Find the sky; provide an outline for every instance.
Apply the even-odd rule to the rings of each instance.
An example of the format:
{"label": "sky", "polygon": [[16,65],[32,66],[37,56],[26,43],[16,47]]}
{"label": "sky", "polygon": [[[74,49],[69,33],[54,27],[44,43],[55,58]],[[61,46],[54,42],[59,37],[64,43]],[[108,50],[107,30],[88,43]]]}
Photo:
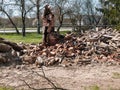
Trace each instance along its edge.
{"label": "sky", "polygon": [[[16,10],[13,9],[15,9],[14,6],[8,6],[10,7],[6,7],[6,11],[7,9],[9,13],[14,13],[11,15],[15,16],[19,16],[20,14],[21,13]],[[4,3],[9,4],[13,4],[15,3],[11,0],[4,0]],[[96,7],[99,6],[98,0],[94,0],[95,5]],[[5,17],[3,18],[7,18],[7,15],[6,17],[3,13],[2,16],[0,12],[0,16]],[[2,1],[3,0],[0,0],[0,4]]]}

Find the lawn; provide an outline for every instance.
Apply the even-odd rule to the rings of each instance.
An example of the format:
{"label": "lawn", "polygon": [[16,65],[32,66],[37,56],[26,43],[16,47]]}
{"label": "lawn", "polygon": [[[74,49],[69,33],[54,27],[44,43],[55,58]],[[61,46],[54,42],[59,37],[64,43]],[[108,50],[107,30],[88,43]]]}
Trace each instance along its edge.
{"label": "lawn", "polygon": [[[42,34],[32,33],[26,33],[26,37],[23,37],[20,33],[19,35],[15,33],[7,33],[5,34],[0,34],[0,37],[4,38],[10,41],[16,42],[17,43],[21,42],[26,43],[33,43],[37,44],[41,42],[42,42]],[[59,33],[66,35],[64,34],[67,33],[67,31],[63,31]]]}
{"label": "lawn", "polygon": [[9,87],[10,88],[6,87],[1,87],[0,85],[0,90],[15,90],[13,88]]}
{"label": "lawn", "polygon": [[26,37],[23,37],[20,33],[19,35],[14,33],[15,34],[11,33],[8,33],[10,34],[0,34],[0,37],[4,38],[10,41],[16,42],[17,43],[21,42],[26,43],[37,43],[35,44],[42,42],[42,34],[32,33],[28,33],[27,32]]}

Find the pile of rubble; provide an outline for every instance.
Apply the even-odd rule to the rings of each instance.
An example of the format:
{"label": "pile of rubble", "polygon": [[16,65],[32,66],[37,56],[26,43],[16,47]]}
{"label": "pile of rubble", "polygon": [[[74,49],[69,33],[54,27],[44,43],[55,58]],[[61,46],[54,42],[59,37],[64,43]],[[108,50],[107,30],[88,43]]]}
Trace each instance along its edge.
{"label": "pile of rubble", "polygon": [[102,29],[97,31],[93,30],[89,30],[84,32],[85,33],[80,34],[70,33],[71,34],[66,34],[62,43],[56,44],[55,45],[46,47],[41,44],[37,45],[23,45],[24,49],[24,53],[25,53],[22,57],[23,62],[26,63],[30,63],[30,64],[34,63],[39,66],[46,65],[46,66],[55,65],[63,65],[68,66],[66,65],[80,64],[78,65],[84,64],[88,64],[94,62],[98,62],[102,63],[109,62],[117,62],[118,65],[120,62],[120,34],[119,32],[114,30],[110,28],[108,29]]}
{"label": "pile of rubble", "polygon": [[[110,62],[118,64],[120,64],[120,32],[117,31],[110,28],[108,29],[101,29],[97,31],[95,30],[88,30],[81,34],[72,33],[66,34],[63,40],[59,43],[52,46],[49,46],[47,47],[41,44],[36,45],[32,44],[31,45],[27,44],[22,44],[22,43],[18,45],[14,43],[11,43],[3,39],[0,39],[0,62],[4,62],[8,61],[12,59],[19,60],[21,60],[23,64],[37,64],[35,65],[40,66],[44,65],[46,66],[57,65],[62,65],[66,66],[71,65],[76,65],[76,64],[80,65],[87,64],[95,62],[100,63]],[[6,61],[6,57],[8,57],[7,59]]]}

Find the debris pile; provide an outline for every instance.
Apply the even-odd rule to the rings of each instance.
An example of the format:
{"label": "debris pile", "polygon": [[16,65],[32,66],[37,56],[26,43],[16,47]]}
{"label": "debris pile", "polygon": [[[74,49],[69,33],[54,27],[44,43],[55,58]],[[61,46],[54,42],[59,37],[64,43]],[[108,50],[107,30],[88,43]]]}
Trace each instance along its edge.
{"label": "debris pile", "polygon": [[13,61],[17,61],[20,60],[19,55],[18,57],[17,52],[21,52],[23,50],[22,47],[21,47],[15,43],[13,42],[11,42],[2,38],[0,38],[0,65],[2,63],[7,64],[9,62],[13,63]]}
{"label": "debris pile", "polygon": [[[10,61],[12,62],[15,61],[20,61],[24,64],[37,64],[35,65],[39,66],[46,65],[44,66],[58,65],[62,65],[66,66],[71,65],[76,65],[76,64],[80,65],[94,63],[109,63],[120,64],[120,32],[117,31],[110,28],[108,29],[101,29],[97,31],[93,30],[88,30],[81,34],[75,33],[70,33],[65,35],[65,37],[61,37],[63,40],[56,44],[51,46],[47,46],[47,47],[41,44],[36,45],[34,44],[22,44],[24,43],[19,44],[19,45],[13,42],[8,41],[2,38],[0,38],[0,63],[6,63]],[[57,41],[57,38],[56,39]]]}
{"label": "debris pile", "polygon": [[120,62],[120,33],[117,31],[110,28],[108,29],[102,29],[97,31],[93,30],[88,30],[81,34],[77,34],[73,33],[67,34],[66,35],[64,38],[63,43],[59,43],[52,46],[50,46],[46,47],[41,44],[37,45],[23,45],[24,50],[23,51],[25,54],[22,56],[21,57],[23,62],[26,63],[31,64],[35,63],[37,66],[41,66],[43,65],[47,66],[54,65],[63,65],[68,66],[66,65],[81,64],[88,64],[94,62],[98,62],[102,63],[109,62],[111,63],[112,62],[114,63],[115,61],[118,65]]}

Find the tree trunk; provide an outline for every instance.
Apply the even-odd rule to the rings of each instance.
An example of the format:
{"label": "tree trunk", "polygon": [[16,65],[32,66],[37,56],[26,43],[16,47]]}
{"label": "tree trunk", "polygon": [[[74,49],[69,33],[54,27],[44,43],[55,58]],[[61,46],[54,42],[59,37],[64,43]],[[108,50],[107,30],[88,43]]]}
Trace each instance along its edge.
{"label": "tree trunk", "polygon": [[26,36],[26,32],[24,31],[26,31],[25,24],[25,18],[24,16],[22,22],[23,23],[22,30],[22,34],[24,38]]}
{"label": "tree trunk", "polygon": [[72,31],[75,31],[75,21],[76,21],[74,17],[74,16],[71,15],[73,14],[69,14],[69,18],[72,25]]}
{"label": "tree trunk", "polygon": [[59,31],[62,25],[62,24],[61,22],[57,29],[58,34],[59,32]]}
{"label": "tree trunk", "polygon": [[26,31],[25,28],[26,30],[25,25],[26,27],[25,20],[25,15],[26,17],[25,8],[25,0],[21,0],[22,13],[22,26],[23,24],[22,29],[22,34],[24,38],[26,35]]}
{"label": "tree trunk", "polygon": [[60,15],[59,20],[59,25],[57,29],[57,33],[59,33],[59,31],[62,26],[63,20],[63,16],[65,15]]}
{"label": "tree trunk", "polygon": [[6,11],[3,10],[3,11],[7,16],[14,27],[16,31],[17,34],[21,34],[20,33],[17,27],[11,18]]}
{"label": "tree trunk", "polygon": [[40,34],[40,24],[38,20],[37,29],[37,33]]}
{"label": "tree trunk", "polygon": [[37,6],[37,33],[40,34],[40,9],[39,11],[40,4],[40,0],[37,0],[36,4]]}

